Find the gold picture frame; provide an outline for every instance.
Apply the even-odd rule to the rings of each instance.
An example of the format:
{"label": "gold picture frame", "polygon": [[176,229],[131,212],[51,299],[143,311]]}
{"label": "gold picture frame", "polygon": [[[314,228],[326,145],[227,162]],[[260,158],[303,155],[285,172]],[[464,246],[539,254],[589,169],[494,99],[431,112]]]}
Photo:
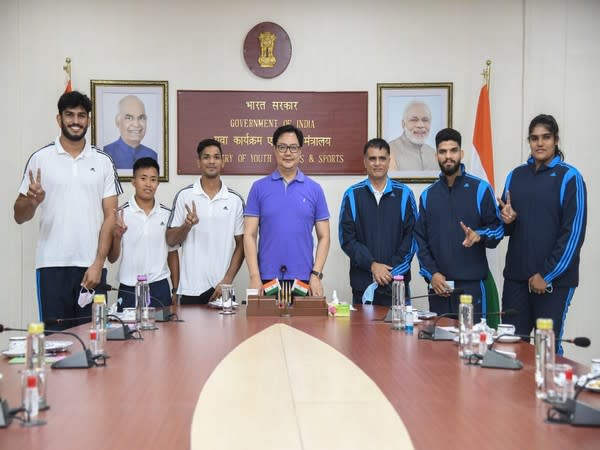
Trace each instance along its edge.
{"label": "gold picture frame", "polygon": [[[377,83],[377,132],[379,137],[384,139],[390,143],[392,161],[389,176],[407,183],[429,183],[437,179],[439,172],[439,168],[435,159],[435,135],[439,130],[452,126],[453,82],[438,82],[434,83]],[[416,121],[420,120],[417,132],[412,132],[408,114],[415,111],[422,111],[424,116],[429,110],[429,123],[413,114]]]}
{"label": "gold picture frame", "polygon": [[146,156],[155,158],[159,165],[159,180],[166,183],[169,177],[168,124],[168,81],[103,80],[91,80],[90,85],[92,104],[92,144],[112,156],[120,181],[132,180],[132,166],[135,159]]}

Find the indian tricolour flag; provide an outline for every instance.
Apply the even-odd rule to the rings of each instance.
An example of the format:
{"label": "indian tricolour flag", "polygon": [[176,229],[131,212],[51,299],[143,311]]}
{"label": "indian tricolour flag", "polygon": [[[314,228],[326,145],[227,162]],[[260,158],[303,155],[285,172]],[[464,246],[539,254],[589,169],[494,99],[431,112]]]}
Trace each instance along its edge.
{"label": "indian tricolour flag", "polygon": [[[470,172],[474,175],[487,181],[495,191],[492,134],[489,94],[488,84],[484,84],[481,89],[477,109],[473,138],[473,150],[471,156],[471,168]],[[487,254],[488,264],[490,269],[485,283],[486,303],[484,312],[495,312],[499,311],[499,304],[498,293],[494,279],[494,276],[499,276],[497,256],[496,249],[488,249]],[[491,327],[496,328],[499,321],[499,315],[489,315],[486,320]]]}
{"label": "indian tricolour flag", "polygon": [[264,284],[263,287],[264,295],[269,296],[277,295],[281,287],[278,279],[276,278]]}
{"label": "indian tricolour flag", "polygon": [[309,284],[305,283],[300,280],[295,279],[293,284],[292,287],[292,293],[299,296],[307,296],[308,294],[309,288]]}

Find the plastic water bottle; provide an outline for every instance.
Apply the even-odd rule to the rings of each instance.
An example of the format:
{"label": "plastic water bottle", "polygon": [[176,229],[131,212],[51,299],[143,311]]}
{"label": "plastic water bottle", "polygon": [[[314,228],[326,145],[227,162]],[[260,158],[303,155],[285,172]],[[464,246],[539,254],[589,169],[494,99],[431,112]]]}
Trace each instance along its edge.
{"label": "plastic water bottle", "polygon": [[35,372],[26,370],[24,378],[25,378],[25,384],[23,398],[23,406],[29,418],[38,416],[39,410],[39,399],[38,378]]}
{"label": "plastic water bottle", "polygon": [[[95,343],[90,342],[91,350],[94,355],[101,355],[105,353],[106,337],[106,299],[104,294],[98,294],[94,296],[92,308],[92,329],[95,331]],[[92,336],[94,333],[90,333],[90,339],[92,342]]]}
{"label": "plastic water bottle", "polygon": [[406,305],[405,298],[405,290],[404,277],[401,275],[397,275],[393,277],[392,290],[392,328],[394,329],[401,330],[405,328],[405,309]]}
{"label": "plastic water bottle", "polygon": [[405,306],[405,331],[407,335],[411,335],[413,334],[414,326],[414,321],[412,305],[410,304],[409,304]]}
{"label": "plastic water bottle", "polygon": [[546,318],[538,318],[536,322],[535,343],[536,367],[535,375],[536,389],[536,394],[537,398],[545,399],[553,394],[547,390],[552,385],[552,381],[555,362],[555,340],[553,328],[553,320]]}
{"label": "plastic water bottle", "polygon": [[149,297],[149,287],[146,275],[138,275],[135,290],[135,297],[136,319],[136,325],[138,329],[141,329],[142,315],[142,308],[149,306],[147,304]]}
{"label": "plastic water bottle", "polygon": [[[40,409],[47,409],[46,394],[45,348],[44,323],[39,323],[35,322],[28,325],[28,334],[26,342],[26,348],[25,369],[22,376],[22,397],[23,407],[29,411],[31,417],[35,417]],[[27,402],[32,400],[35,395],[36,404],[28,406]]]}
{"label": "plastic water bottle", "polygon": [[474,334],[474,338],[478,338],[478,348],[476,352],[478,354],[482,356],[484,356],[486,353],[488,349],[487,336],[488,336],[486,332],[482,331],[477,335],[476,331]]}
{"label": "plastic water bottle", "polygon": [[[486,340],[488,345],[492,344],[493,343],[494,333],[494,329],[489,326],[485,317],[482,317],[480,321],[476,324],[475,324],[473,328],[474,332],[485,332],[486,334]],[[477,335],[478,339],[479,335]]]}
{"label": "plastic water bottle", "polygon": [[485,337],[486,351],[487,349],[487,345],[493,344],[493,338],[494,330],[488,326],[486,318],[482,317],[480,321],[473,326],[473,352],[478,354],[483,355],[482,350],[481,344],[480,343],[482,333]]}
{"label": "plastic water bottle", "polygon": [[460,295],[460,302],[458,310],[459,322],[459,349],[458,353],[460,358],[469,358],[473,352],[472,344],[473,336],[473,314],[472,295]]}

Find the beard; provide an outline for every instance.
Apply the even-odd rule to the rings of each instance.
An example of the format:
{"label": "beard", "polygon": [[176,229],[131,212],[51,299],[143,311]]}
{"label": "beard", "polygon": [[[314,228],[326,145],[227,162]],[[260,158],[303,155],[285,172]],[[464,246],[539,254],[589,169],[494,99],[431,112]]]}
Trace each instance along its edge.
{"label": "beard", "polygon": [[85,136],[87,132],[87,126],[82,128],[81,134],[80,135],[76,135],[72,134],[64,124],[61,124],[61,131],[63,136],[67,139],[73,142],[78,142],[85,138]]}
{"label": "beard", "polygon": [[443,175],[450,176],[454,175],[459,171],[460,167],[460,161],[455,163],[451,166],[448,167],[444,165],[447,161],[443,162],[445,163],[439,163],[440,170],[445,174]]}
{"label": "beard", "polygon": [[422,137],[419,137],[415,135],[411,132],[405,129],[405,133],[408,140],[412,143],[418,145],[422,145],[425,143],[429,133]]}

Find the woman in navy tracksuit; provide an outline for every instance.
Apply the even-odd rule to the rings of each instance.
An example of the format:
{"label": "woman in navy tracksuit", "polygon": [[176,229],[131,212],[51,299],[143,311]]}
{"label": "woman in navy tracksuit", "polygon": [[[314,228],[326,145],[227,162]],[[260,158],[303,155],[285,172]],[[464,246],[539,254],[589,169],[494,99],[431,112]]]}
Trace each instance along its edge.
{"label": "woman in navy tracksuit", "polygon": [[[580,251],[585,235],[587,210],[585,182],[578,170],[564,162],[564,156],[558,146],[559,139],[557,122],[551,115],[538,115],[530,122],[528,139],[532,153],[526,164],[517,167],[508,175],[500,203],[502,220],[505,224],[505,235],[510,236],[504,272],[504,287],[502,297],[503,310],[513,308],[519,311],[518,316],[507,318],[506,322],[515,324],[517,334],[529,335],[534,327],[537,317],[552,318],[557,339],[562,337],[564,320],[578,280]],[[562,354],[562,347],[557,344],[557,352]]]}

